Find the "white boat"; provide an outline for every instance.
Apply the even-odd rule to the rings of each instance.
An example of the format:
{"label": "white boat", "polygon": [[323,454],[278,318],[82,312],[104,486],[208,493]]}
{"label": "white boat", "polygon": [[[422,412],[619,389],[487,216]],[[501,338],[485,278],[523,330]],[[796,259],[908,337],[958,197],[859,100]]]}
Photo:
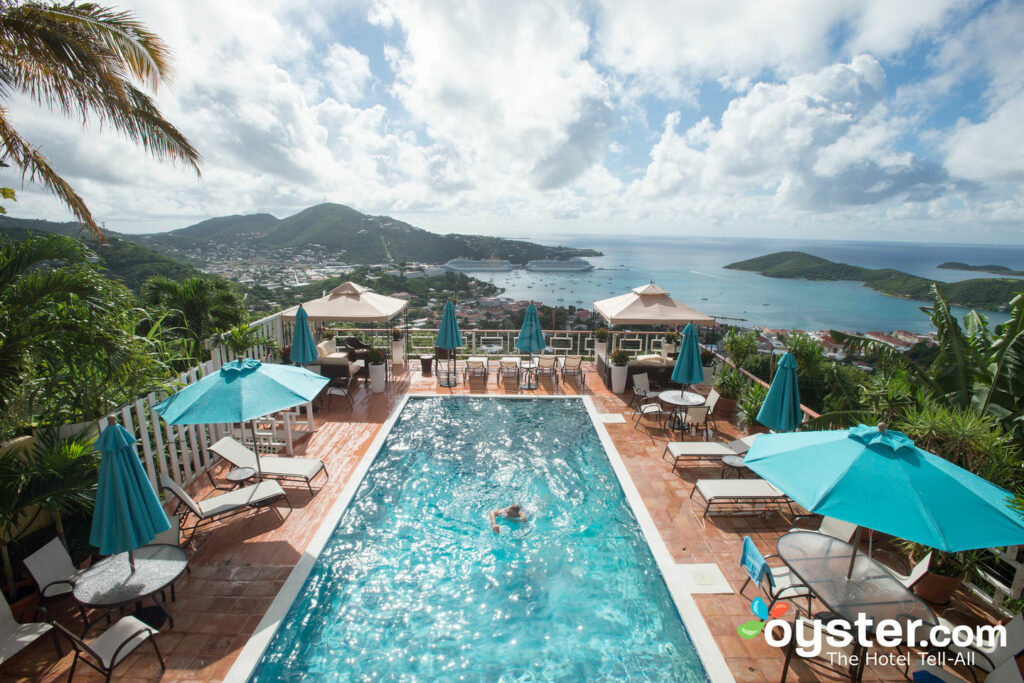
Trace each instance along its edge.
{"label": "white boat", "polygon": [[490,259],[478,259],[456,258],[449,261],[442,266],[449,271],[462,272],[497,271],[511,271],[514,267],[508,260]]}
{"label": "white boat", "polygon": [[569,272],[577,272],[593,270],[593,265],[581,258],[576,257],[564,260],[533,260],[528,262],[525,267],[527,271]]}

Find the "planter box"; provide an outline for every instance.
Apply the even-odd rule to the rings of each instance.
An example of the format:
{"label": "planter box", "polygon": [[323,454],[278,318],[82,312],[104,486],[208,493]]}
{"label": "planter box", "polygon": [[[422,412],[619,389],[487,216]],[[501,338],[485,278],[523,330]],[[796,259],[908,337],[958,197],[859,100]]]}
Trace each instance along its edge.
{"label": "planter box", "polygon": [[613,393],[620,394],[625,393],[628,373],[628,366],[613,366],[611,368],[611,389]]}
{"label": "planter box", "polygon": [[663,343],[661,347],[661,354],[662,358],[668,358],[670,354],[675,353],[677,349],[676,345],[674,344]]}
{"label": "planter box", "polygon": [[384,364],[371,364],[369,367],[369,372],[370,388],[372,393],[381,393],[385,391],[386,375],[386,369]]}
{"label": "planter box", "polygon": [[607,354],[607,342],[595,342],[594,350],[595,352],[595,357],[602,356]]}
{"label": "planter box", "polygon": [[405,355],[405,339],[398,341],[391,340],[391,354],[393,363],[405,365],[406,356]]}

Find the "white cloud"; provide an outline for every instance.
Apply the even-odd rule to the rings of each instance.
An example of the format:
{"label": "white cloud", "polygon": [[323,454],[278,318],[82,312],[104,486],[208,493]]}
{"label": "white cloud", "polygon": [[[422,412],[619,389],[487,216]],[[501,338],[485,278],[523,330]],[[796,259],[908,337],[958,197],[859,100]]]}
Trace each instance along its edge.
{"label": "white cloud", "polygon": [[334,97],[342,101],[356,100],[362,96],[365,86],[371,79],[371,75],[368,57],[355,49],[344,45],[332,44],[329,49],[323,64],[325,71],[321,73],[321,77],[330,85]]}
{"label": "white cloud", "polygon": [[951,173],[969,179],[983,181],[1024,181],[1024,158],[1021,154],[1024,144],[1024,92],[1020,92],[1010,100],[1001,104],[987,120],[977,124],[961,121],[944,144],[947,154],[945,164]]}

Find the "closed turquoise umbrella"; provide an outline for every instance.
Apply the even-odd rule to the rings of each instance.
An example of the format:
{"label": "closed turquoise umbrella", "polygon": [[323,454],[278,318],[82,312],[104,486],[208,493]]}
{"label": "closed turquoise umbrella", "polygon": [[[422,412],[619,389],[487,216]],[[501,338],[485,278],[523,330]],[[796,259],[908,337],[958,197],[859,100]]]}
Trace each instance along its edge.
{"label": "closed turquoise umbrella", "polygon": [[251,359],[230,361],[215,372],[192,384],[155,406],[154,410],[171,425],[244,422],[302,404],[314,399],[328,382],[327,378],[295,366],[279,364],[267,364]]}
{"label": "closed turquoise umbrella", "polygon": [[132,433],[112,420],[99,436],[96,447],[102,454],[97,491],[89,542],[99,549],[100,554],[105,555],[128,552],[130,565],[134,571],[133,551],[151,542],[156,535],[171,528],[169,521],[139,459],[135,446],[136,438]]}
{"label": "closed turquoise umbrella", "polygon": [[[436,346],[446,350],[453,351],[463,345],[462,335],[459,329],[455,310],[452,302],[448,301],[445,305],[439,331],[436,342]],[[439,385],[443,387],[455,386],[456,382],[453,364],[454,360],[450,354],[448,371],[444,379],[439,379]]]}
{"label": "closed turquoise umbrella", "polygon": [[302,305],[300,304],[295,315],[293,339],[289,355],[290,361],[301,365],[315,362],[318,358],[316,344],[308,325],[307,314]]}
{"label": "closed turquoise umbrella", "polygon": [[683,385],[699,383],[703,381],[704,376],[697,330],[693,324],[689,322],[682,332],[681,347],[671,376],[672,380]]}
{"label": "closed turquoise umbrella", "polygon": [[774,431],[787,432],[795,430],[801,423],[803,415],[801,410],[797,377],[797,364],[793,355],[787,352],[779,360],[776,372],[761,408],[756,417],[758,422]]}
{"label": "closed turquoise umbrella", "polygon": [[1024,544],[1024,523],[1020,514],[1007,505],[1013,494],[940,457],[919,448],[902,432],[862,425],[847,430],[796,432],[758,436],[744,459],[744,464],[812,513],[821,514],[948,552]]}
{"label": "closed turquoise umbrella", "polygon": [[[546,343],[536,307],[532,301],[525,312],[523,324],[521,328],[520,333],[515,342],[515,347],[521,351],[530,354],[542,352],[546,347]],[[525,389],[537,389],[536,381],[528,378],[521,387]]]}

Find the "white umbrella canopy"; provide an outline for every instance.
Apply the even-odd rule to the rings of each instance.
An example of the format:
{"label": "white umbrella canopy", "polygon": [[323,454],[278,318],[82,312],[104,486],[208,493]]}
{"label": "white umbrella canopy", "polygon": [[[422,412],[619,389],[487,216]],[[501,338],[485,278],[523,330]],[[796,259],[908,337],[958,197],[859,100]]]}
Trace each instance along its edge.
{"label": "white umbrella canopy", "polygon": [[665,325],[683,325],[691,323],[698,325],[714,325],[715,319],[671,298],[666,290],[652,283],[634,288],[630,293],[595,302],[593,307],[609,325],[638,325],[642,324]]}
{"label": "white umbrella canopy", "polygon": [[[302,304],[310,321],[381,322],[385,322],[395,317],[408,306],[408,301],[378,294],[362,286],[352,282],[345,282],[321,297]],[[294,321],[299,306],[294,306],[282,312],[283,320]]]}

